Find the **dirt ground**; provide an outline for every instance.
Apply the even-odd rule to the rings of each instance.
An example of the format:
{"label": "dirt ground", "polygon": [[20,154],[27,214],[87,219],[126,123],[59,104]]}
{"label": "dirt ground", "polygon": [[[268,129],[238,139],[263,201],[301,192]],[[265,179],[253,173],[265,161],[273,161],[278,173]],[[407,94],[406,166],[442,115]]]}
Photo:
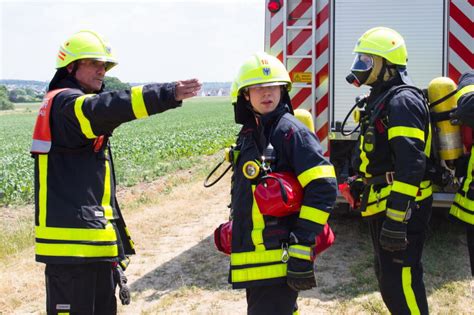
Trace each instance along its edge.
{"label": "dirt ground", "polygon": [[[119,306],[119,314],[246,314],[245,292],[241,290],[232,290],[227,283],[228,257],[216,251],[213,244],[213,229],[227,220],[229,196],[229,176],[211,188],[204,188],[200,180],[185,181],[179,185],[180,177],[174,179],[177,186],[170,190],[165,189],[162,181],[137,186],[119,191],[119,198],[126,206],[124,210],[126,220],[136,245],[137,255],[133,257],[127,274],[132,294],[132,303],[127,306]],[[356,216],[335,216],[330,223],[337,236],[335,245],[316,259],[318,288],[301,293],[298,302],[301,314],[372,314],[387,313],[377,289],[373,275],[371,250],[365,226]],[[2,259],[3,265],[0,269],[0,314],[44,314],[45,303],[43,265],[34,262],[34,248],[29,248],[16,256]],[[447,276],[440,280],[435,275],[430,276],[427,290],[432,313],[451,314],[474,313],[473,301],[470,290],[468,266],[465,245],[456,238],[459,272]],[[455,292],[449,298],[444,297],[450,290]],[[427,269],[437,271],[435,265]]]}

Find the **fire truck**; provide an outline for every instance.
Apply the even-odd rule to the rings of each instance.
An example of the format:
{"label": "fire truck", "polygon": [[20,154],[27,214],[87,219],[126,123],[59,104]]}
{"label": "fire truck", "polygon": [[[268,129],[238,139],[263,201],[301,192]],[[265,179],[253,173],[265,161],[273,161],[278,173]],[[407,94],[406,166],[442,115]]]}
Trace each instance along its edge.
{"label": "fire truck", "polygon": [[[312,113],[316,132],[325,153],[334,165],[339,181],[343,181],[349,174],[351,151],[359,134],[346,135],[357,125],[351,119],[343,126],[343,121],[355,102],[357,96],[368,92],[368,88],[356,88],[344,81],[353,60],[352,50],[358,38],[368,29],[378,26],[384,26],[397,30],[405,39],[408,51],[408,73],[418,87],[425,89],[433,78],[447,76],[456,82],[462,73],[474,68],[474,0],[265,0],[265,51],[281,60],[289,71],[293,84],[290,94],[294,108],[304,108]],[[441,186],[434,196],[434,207],[449,207],[455,194]],[[338,202],[343,202],[343,197],[338,197]]]}

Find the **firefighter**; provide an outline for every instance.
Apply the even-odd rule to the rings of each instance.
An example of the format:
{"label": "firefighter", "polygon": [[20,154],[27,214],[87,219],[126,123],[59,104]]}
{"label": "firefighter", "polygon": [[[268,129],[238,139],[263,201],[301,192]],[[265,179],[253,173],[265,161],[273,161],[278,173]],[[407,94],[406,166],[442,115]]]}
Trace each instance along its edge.
{"label": "firefighter", "polygon": [[150,116],[181,105],[182,101],[197,94],[201,84],[195,79],[168,83],[137,86],[122,91],[104,92],[104,77],[107,71],[117,65],[117,61],[107,41],[95,32],[84,30],[74,34],[61,45],[56,60],[56,71],[40,109],[34,131],[31,152],[35,160],[35,228],[36,244],[35,249],[36,261],[45,263],[47,314],[115,314],[117,310],[115,292],[116,284],[120,286],[120,297],[123,304],[130,303],[130,296],[123,271],[128,263],[127,256],[136,253],[116,200],[116,187],[112,157],[108,140],[114,129],[125,122]]}
{"label": "firefighter", "polygon": [[367,98],[361,122],[361,129],[352,163],[358,175],[363,178],[365,185],[362,195],[360,209],[363,218],[367,219],[374,249],[375,271],[383,300],[392,314],[428,314],[428,308],[423,276],[421,257],[426,235],[426,228],[431,215],[432,195],[431,183],[426,174],[427,163],[431,147],[431,134],[429,112],[423,92],[414,87],[407,73],[407,51],[403,37],[394,30],[383,27],[377,27],[369,30],[362,35],[357,42],[354,49],[355,58],[351,68],[351,72],[345,79],[356,86],[369,85],[371,89]]}
{"label": "firefighter", "polygon": [[[468,164],[464,167],[459,167],[456,171],[457,175],[464,178],[461,186],[455,197],[454,201],[450,209],[450,213],[451,217],[464,223],[466,227],[466,232],[469,255],[470,259],[471,274],[474,278],[474,196],[473,177],[474,157],[472,145],[471,143],[471,151]],[[474,129],[474,70],[470,70],[462,75],[459,81],[457,91],[454,96],[457,104],[457,109],[454,113],[453,118],[456,124],[461,124]]]}
{"label": "firefighter", "polygon": [[[297,310],[296,301],[299,291],[311,289],[316,286],[313,264],[313,248],[315,244],[315,237],[322,232],[335,202],[336,194],[336,182],[334,168],[323,155],[320,144],[316,136],[297,119],[293,115],[293,111],[288,92],[291,88],[291,80],[283,64],[273,56],[263,53],[256,53],[243,63],[235,80],[231,91],[236,123],[243,125],[239,133],[233,153],[233,172],[231,188],[231,219],[233,220],[229,280],[234,289],[246,288],[247,306],[247,314],[291,314]],[[280,174],[280,172],[293,174],[302,188],[302,200],[300,209],[296,214],[275,216],[261,214],[275,204],[273,196],[280,200],[283,193],[278,189],[269,193],[270,198],[259,205],[254,194],[264,175]],[[268,184],[267,188],[276,186]]]}

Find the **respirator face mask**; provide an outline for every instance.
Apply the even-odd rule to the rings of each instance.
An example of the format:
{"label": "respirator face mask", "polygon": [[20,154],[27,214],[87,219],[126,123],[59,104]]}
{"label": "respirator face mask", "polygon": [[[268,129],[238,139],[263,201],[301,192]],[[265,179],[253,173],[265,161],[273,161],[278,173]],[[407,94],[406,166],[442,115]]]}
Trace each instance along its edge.
{"label": "respirator face mask", "polygon": [[374,65],[374,60],[372,56],[365,54],[357,53],[354,59],[353,63],[351,67],[351,73],[346,77],[346,81],[350,84],[352,84],[358,87],[362,85],[366,82],[370,75],[373,69]]}

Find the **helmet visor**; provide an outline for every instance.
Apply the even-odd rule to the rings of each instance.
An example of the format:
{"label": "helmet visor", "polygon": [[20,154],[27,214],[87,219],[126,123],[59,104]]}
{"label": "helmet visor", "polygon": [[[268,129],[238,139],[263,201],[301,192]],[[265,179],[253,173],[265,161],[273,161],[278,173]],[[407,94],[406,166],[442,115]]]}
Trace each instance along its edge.
{"label": "helmet visor", "polygon": [[374,61],[372,57],[372,56],[366,54],[358,53],[357,53],[351,67],[351,71],[367,71],[373,68]]}

